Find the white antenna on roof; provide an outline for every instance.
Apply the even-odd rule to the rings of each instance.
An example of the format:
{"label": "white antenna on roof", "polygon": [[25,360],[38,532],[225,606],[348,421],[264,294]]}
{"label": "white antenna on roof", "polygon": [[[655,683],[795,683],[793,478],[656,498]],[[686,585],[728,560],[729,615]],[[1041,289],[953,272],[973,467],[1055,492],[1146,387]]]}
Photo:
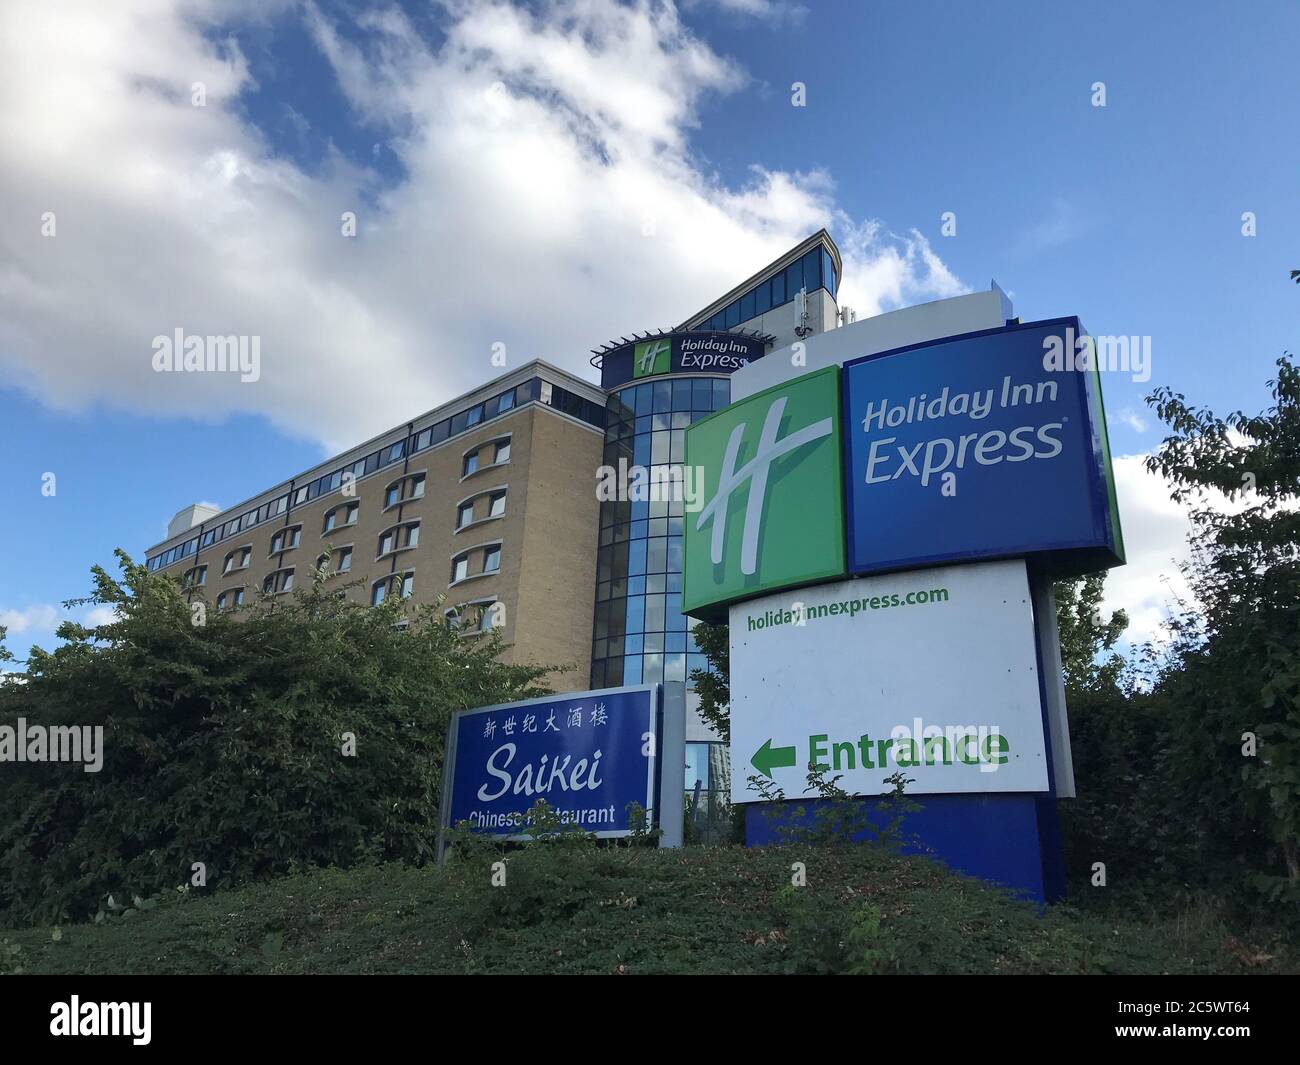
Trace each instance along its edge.
{"label": "white antenna on roof", "polygon": [[795,295],[795,306],[798,323],[794,331],[797,336],[802,337],[809,335],[814,330],[807,324],[809,317],[808,299],[806,287],[802,287]]}

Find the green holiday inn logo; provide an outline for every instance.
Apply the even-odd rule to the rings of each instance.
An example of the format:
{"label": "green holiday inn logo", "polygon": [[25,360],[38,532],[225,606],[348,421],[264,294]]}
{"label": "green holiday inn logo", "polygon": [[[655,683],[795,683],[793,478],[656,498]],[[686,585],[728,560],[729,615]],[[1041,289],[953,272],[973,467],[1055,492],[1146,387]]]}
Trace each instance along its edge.
{"label": "green holiday inn logo", "polygon": [[637,343],[634,349],[633,364],[633,374],[634,378],[671,373],[671,341],[669,337]]}
{"label": "green holiday inn logo", "polygon": [[843,519],[839,387],[839,367],[829,367],[757,393],[687,428],[685,463],[702,477],[704,505],[696,512],[684,515],[683,611],[711,617],[724,604],[784,587],[843,576],[846,568]]}

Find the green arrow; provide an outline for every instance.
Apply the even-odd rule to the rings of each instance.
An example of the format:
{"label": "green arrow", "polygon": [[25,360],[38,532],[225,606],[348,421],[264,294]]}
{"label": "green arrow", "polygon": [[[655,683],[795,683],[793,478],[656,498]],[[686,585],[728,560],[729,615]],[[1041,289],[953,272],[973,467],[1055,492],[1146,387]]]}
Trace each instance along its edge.
{"label": "green arrow", "polygon": [[793,767],[796,763],[796,750],[795,746],[772,748],[770,737],[758,750],[752,758],[752,764],[761,773],[772,779],[772,768]]}

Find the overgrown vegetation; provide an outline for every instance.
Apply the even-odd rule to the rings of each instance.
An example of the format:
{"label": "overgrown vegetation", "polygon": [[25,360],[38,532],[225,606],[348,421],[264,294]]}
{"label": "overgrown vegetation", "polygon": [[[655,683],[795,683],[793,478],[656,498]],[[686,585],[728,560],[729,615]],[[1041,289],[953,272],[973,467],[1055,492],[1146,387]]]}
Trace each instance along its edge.
{"label": "overgrown vegetation", "polygon": [[1066,808],[1073,862],[1107,861],[1110,881],[1148,899],[1211,890],[1248,915],[1294,922],[1300,919],[1300,554],[1300,374],[1289,357],[1278,361],[1269,407],[1257,416],[1238,412],[1220,417],[1167,389],[1158,389],[1148,401],[1168,427],[1168,434],[1147,465],[1173,483],[1175,499],[1190,505],[1193,521],[1192,560],[1184,571],[1195,601],[1173,603],[1166,646],[1146,648],[1124,676],[1070,692],[1071,722],[1081,799]]}
{"label": "overgrown vegetation", "polygon": [[98,774],[69,763],[6,764],[0,785],[0,920],[53,922],[91,918],[117,904],[192,883],[201,862],[208,890],[323,866],[401,860],[418,866],[434,856],[443,750],[450,715],[457,709],[534,696],[545,670],[501,664],[496,636],[464,638],[449,630],[435,606],[415,608],[395,597],[377,609],[343,599],[336,579],[319,574],[307,589],[252,605],[238,617],[208,609],[201,625],[175,580],[150,573],[119,552],[120,580],[96,567],[93,602],[115,608],[118,620],[91,628],[65,622],[58,634],[68,642],[52,653],[33,648],[23,681],[0,685],[0,724],[103,726],[106,754]]}
{"label": "overgrown vegetation", "polygon": [[671,852],[642,847],[598,848],[572,842],[462,860],[443,869],[397,866],[315,871],[205,897],[173,893],[152,910],[108,917],[100,924],[0,933],[0,970],[36,973],[546,973],[1150,973],[1295,972],[1296,956],[1282,937],[1242,938],[1209,909],[1192,908],[1146,923],[1141,915],[1089,916],[1058,906],[1043,916],[986,885],[948,872],[929,860],[896,856],[874,847],[695,848]]}

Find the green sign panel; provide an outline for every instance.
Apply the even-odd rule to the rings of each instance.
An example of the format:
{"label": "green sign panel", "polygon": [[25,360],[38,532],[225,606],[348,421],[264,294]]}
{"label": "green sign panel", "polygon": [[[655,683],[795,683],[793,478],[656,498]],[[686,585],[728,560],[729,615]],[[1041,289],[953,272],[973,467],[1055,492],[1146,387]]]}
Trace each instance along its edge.
{"label": "green sign panel", "polygon": [[639,343],[635,346],[633,358],[633,378],[638,378],[669,373],[671,369],[671,338],[660,338]]}
{"label": "green sign panel", "polygon": [[686,511],[684,523],[683,612],[705,617],[716,616],[724,604],[779,588],[835,578],[846,572],[842,492],[839,367],[830,367],[778,385],[735,403],[692,426],[686,431],[685,462],[703,487],[700,509]]}

